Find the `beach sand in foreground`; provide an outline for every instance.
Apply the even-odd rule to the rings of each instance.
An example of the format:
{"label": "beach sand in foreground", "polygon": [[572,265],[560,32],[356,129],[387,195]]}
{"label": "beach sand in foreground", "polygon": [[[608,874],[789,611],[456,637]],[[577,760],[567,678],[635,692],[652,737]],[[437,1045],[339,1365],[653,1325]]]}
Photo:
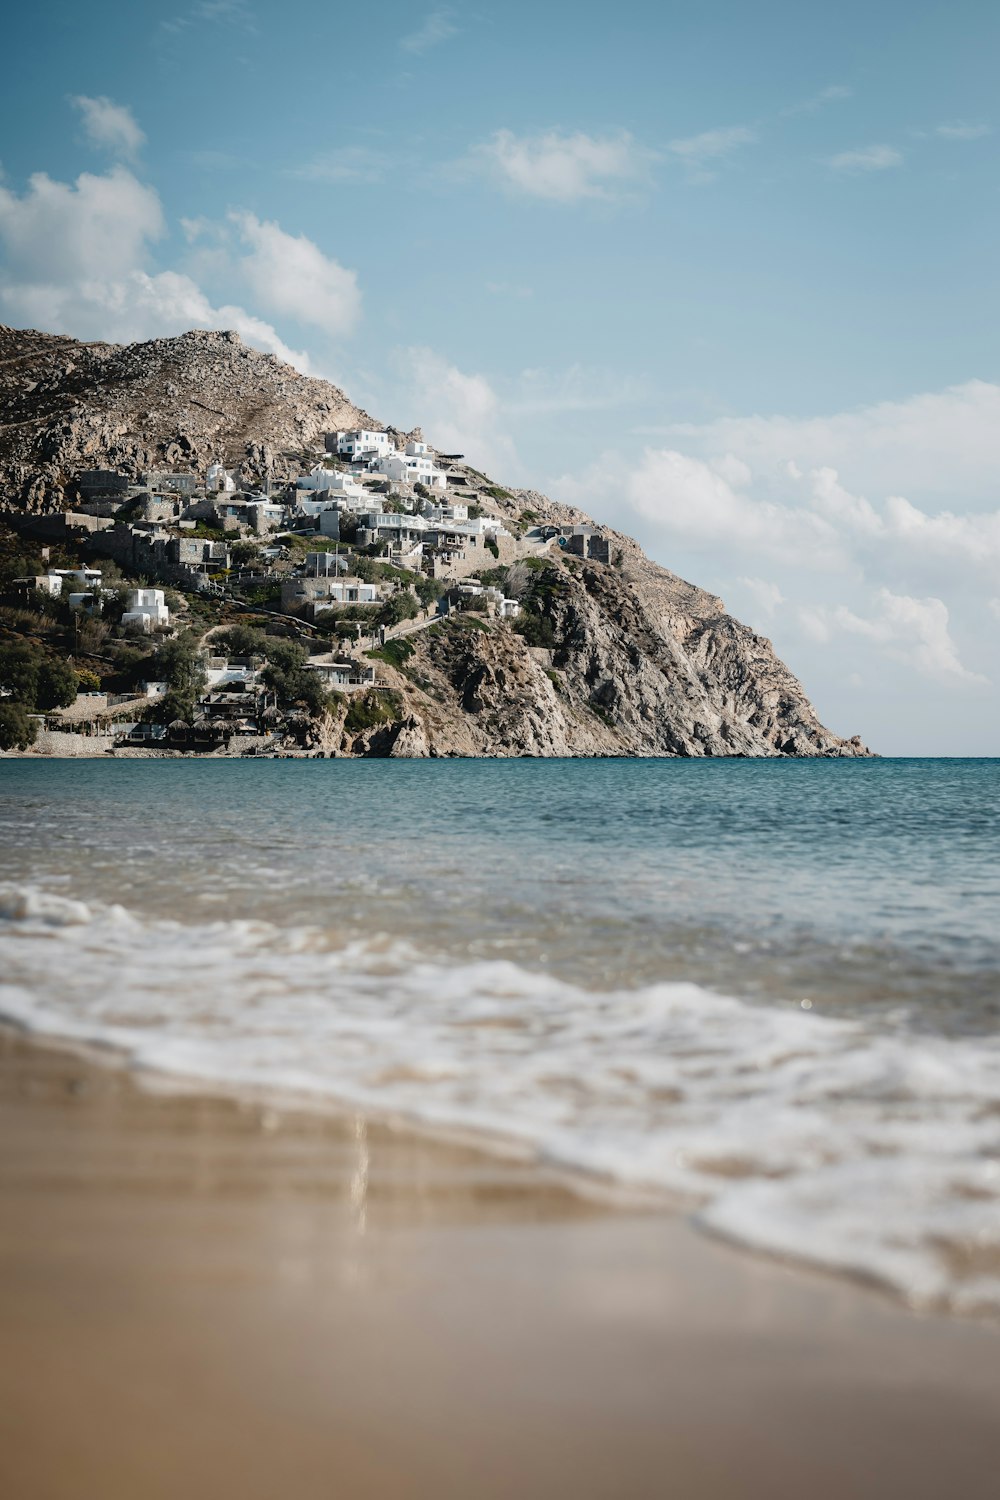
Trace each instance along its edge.
{"label": "beach sand in foreground", "polygon": [[0,1032],[0,1494],[13,1500],[229,1500],[444,1497],[680,1497],[684,1500],[904,1496],[911,1500],[996,1496],[1000,1445],[1000,1334],[996,1329],[910,1315],[873,1292],[758,1260],[698,1236],[672,1216],[607,1209],[577,1198],[538,1169],[359,1121],[139,1090],[127,1077]]}

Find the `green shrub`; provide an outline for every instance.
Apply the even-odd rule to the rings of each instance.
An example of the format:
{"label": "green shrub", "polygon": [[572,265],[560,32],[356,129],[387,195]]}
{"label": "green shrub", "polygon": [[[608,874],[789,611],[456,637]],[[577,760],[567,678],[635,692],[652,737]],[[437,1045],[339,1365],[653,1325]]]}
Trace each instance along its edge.
{"label": "green shrub", "polygon": [[0,702],[0,749],[4,750],[17,749],[26,750],[34,743],[37,733],[37,725],[28,715],[23,705],[13,702]]}
{"label": "green shrub", "polygon": [[557,645],[553,622],[548,616],[539,614],[533,609],[525,606],[513,622],[513,629],[522,636],[528,646],[552,649]]}
{"label": "green shrub", "polygon": [[358,733],[381,724],[392,722],[402,712],[402,705],[397,695],[392,693],[368,692],[353,697],[344,722],[345,729],[350,733]]}
{"label": "green shrub", "polygon": [[38,693],[39,675],[44,658],[38,645],[27,643],[16,643],[8,645],[0,645],[0,687],[18,703],[29,709],[35,708]]}
{"label": "green shrub", "polygon": [[398,670],[403,670],[406,662],[415,652],[415,648],[406,637],[388,641],[382,647],[368,651],[366,655],[370,658],[380,660],[392,666]]}
{"label": "green shrub", "polygon": [[209,643],[209,647],[213,652],[217,651],[234,656],[249,656],[265,654],[268,646],[268,638],[263,631],[241,622],[231,626],[215,635]]}
{"label": "green shrub", "polygon": [[75,701],[78,689],[78,679],[76,671],[65,661],[56,659],[43,662],[39,669],[37,686],[36,703],[38,708],[44,710],[66,707]]}
{"label": "green shrub", "polygon": [[480,569],[477,576],[485,587],[495,587],[505,591],[508,576],[510,571],[509,567],[503,565],[495,568]]}
{"label": "green shrub", "polygon": [[408,591],[400,591],[389,598],[379,611],[377,619],[379,624],[388,628],[409,619],[415,618],[419,611],[419,606],[416,597]]}
{"label": "green shrub", "polygon": [[421,604],[426,607],[440,598],[444,591],[444,585],[440,580],[423,576],[418,576],[414,583],[417,596]]}

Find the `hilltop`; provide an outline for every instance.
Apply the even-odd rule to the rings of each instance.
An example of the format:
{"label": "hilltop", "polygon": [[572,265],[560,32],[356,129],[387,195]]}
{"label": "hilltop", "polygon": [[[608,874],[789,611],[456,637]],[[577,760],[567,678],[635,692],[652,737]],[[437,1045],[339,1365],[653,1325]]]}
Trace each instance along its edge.
{"label": "hilltop", "polygon": [[[721,600],[648,559],[634,540],[534,491],[503,487],[469,466],[452,460],[449,483],[479,514],[498,518],[500,544],[481,572],[519,611],[511,621],[466,609],[390,640],[364,658],[378,663],[382,695],[367,714],[333,695],[323,711],[299,716],[298,743],[316,750],[359,755],[510,755],[853,756],[870,754],[858,737],[844,739],[822,725],[803,689],[764,637],[728,614]],[[323,434],[345,428],[381,428],[400,449],[404,435],[368,416],[331,383],[308,377],[244,345],[234,332],[198,332],[125,346],[82,342],[33,331],[0,330],[0,503],[12,518],[61,512],[72,504],[75,475],[84,469],[108,469],[134,480],[148,470],[167,469],[201,475],[218,460],[248,489],[290,481],[323,452]],[[552,531],[593,527],[601,547],[573,555]],[[234,618],[195,599],[179,619],[200,629]],[[412,593],[421,577],[385,566],[394,589]],[[123,555],[98,535],[85,543],[89,558]]]}
{"label": "hilltop", "polygon": [[0,325],[0,500],[32,510],[61,508],[76,470],[104,467],[134,476],[151,469],[204,469],[216,458],[240,470],[247,483],[287,478],[298,470],[298,454],[327,429],[374,425],[373,420],[328,381],[308,377],[245,344],[235,332],[194,330],[177,337],[124,345],[90,342]]}

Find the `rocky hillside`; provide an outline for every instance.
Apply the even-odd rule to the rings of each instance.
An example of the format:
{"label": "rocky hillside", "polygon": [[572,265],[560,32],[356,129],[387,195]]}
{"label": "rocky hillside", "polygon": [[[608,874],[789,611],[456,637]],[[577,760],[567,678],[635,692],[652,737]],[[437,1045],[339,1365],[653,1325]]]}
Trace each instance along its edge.
{"label": "rocky hillside", "polygon": [[393,723],[351,740],[335,728],[324,744],[355,754],[422,755],[851,756],[870,754],[859,738],[844,740],[823,727],[799,683],[776,655],[770,642],[727,614],[721,601],[650,562],[630,539],[615,534],[620,560],[612,567],[555,556],[541,569],[515,565],[506,584],[552,646],[531,646],[522,634],[497,624],[486,628],[462,616],[391,643],[384,675],[397,690],[403,707]]}
{"label": "rocky hillside", "polygon": [[80,469],[106,467],[135,477],[150,468],[203,471],[214,458],[241,469],[247,483],[269,477],[286,478],[299,471],[298,456],[326,430],[374,423],[329,382],[310,378],[245,345],[235,332],[193,331],[178,337],[128,345],[92,343],[0,326],[0,503],[34,510],[61,509],[73,475]]}
{"label": "rocky hillside", "polygon": [[[380,670],[394,691],[394,719],[350,734],[341,713],[317,726],[310,740],[318,747],[365,755],[506,755],[855,756],[871,754],[857,737],[845,741],[821,725],[803,689],[765,639],[727,614],[723,602],[650,561],[632,539],[608,530],[610,564],[564,556],[555,544],[513,564],[504,581],[505,592],[523,603],[518,628],[460,616],[392,642]],[[201,332],[129,346],[83,343],[40,333],[0,329],[0,504],[39,509],[59,507],[76,469],[105,466],[131,475],[159,465],[202,472],[216,456],[243,468],[247,479],[298,473],[302,450],[322,445],[322,432],[338,427],[378,425],[331,384],[307,377],[245,346],[235,333]],[[586,522],[589,518],[534,491],[503,489],[464,467],[465,495],[506,519],[515,533],[536,522]]]}

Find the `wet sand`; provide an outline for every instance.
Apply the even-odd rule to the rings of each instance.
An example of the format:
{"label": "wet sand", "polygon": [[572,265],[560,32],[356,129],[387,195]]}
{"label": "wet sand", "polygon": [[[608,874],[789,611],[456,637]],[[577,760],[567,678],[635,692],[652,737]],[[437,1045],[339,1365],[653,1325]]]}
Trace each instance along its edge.
{"label": "wet sand", "polygon": [[907,1313],[873,1291],[761,1261],[705,1239],[668,1214],[615,1210],[581,1200],[536,1168],[350,1118],[332,1118],[140,1089],[126,1077],[0,1032],[0,1494],[13,1500],[340,1500],[424,1497],[665,1497],[700,1500],[907,1496],[907,1500],[995,1497],[1000,1459],[1000,1330]]}

